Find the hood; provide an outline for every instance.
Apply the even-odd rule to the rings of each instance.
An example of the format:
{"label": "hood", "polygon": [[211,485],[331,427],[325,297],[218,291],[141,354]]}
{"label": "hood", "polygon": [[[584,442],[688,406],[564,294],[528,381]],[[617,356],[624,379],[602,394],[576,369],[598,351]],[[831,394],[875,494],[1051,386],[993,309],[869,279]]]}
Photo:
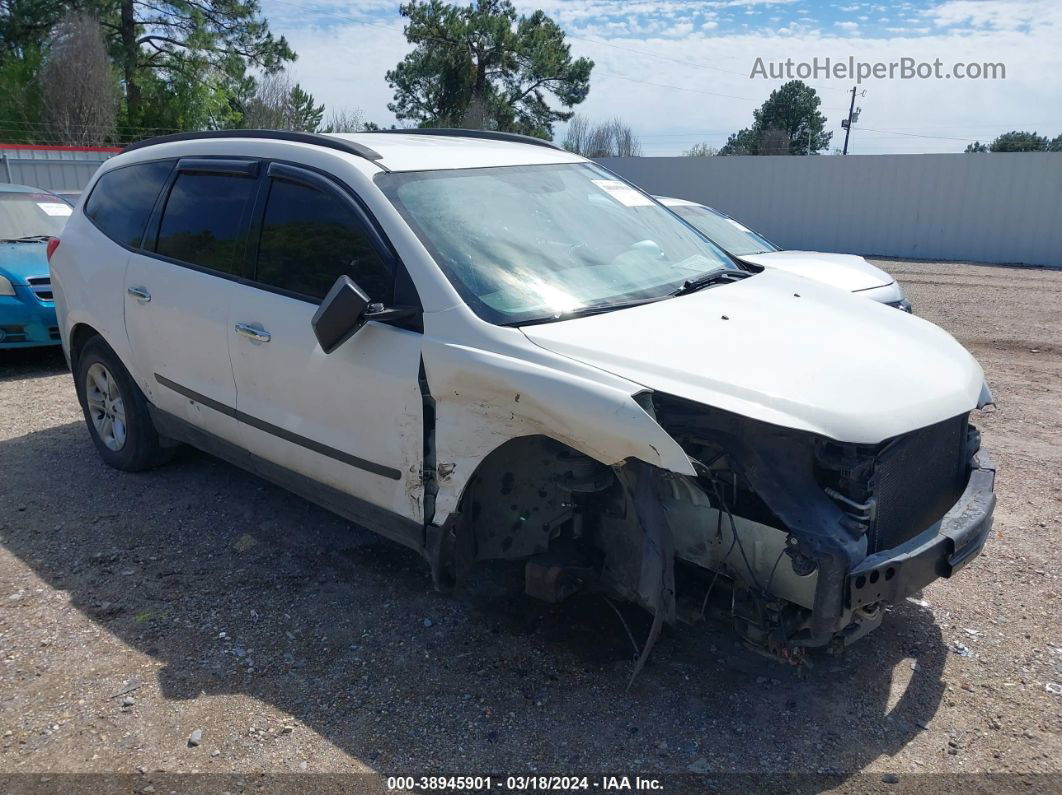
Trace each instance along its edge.
{"label": "hood", "polygon": [[854,255],[790,250],[740,256],[739,259],[762,266],[782,270],[851,292],[869,289],[892,283],[893,279],[890,275],[866,261],[863,257]]}
{"label": "hood", "polygon": [[522,327],[523,333],[537,345],[620,376],[645,387],[777,425],[817,433],[839,441],[871,444],[975,409],[984,379],[980,365],[948,333],[921,318],[778,271],[767,270],[744,280],[637,307],[570,320]]}
{"label": "hood", "polygon": [[6,277],[14,284],[25,285],[27,278],[49,275],[49,266],[46,253],[46,242],[28,242],[26,243],[12,243],[0,244],[0,273]]}

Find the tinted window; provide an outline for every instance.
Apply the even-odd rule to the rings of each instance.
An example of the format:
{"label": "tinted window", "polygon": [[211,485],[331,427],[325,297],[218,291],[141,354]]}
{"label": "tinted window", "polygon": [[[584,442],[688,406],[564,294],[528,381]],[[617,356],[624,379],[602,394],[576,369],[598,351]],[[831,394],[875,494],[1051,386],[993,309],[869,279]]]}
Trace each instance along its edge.
{"label": "tinted window", "polygon": [[116,169],[101,176],[91,193],[84,208],[85,215],[89,217],[101,231],[114,241],[131,246],[139,246],[148,220],[159,192],[173,167],[172,160],[134,165]]}
{"label": "tinted window", "polygon": [[251,178],[231,175],[182,173],[176,179],[167,201],[161,222],[156,250],[159,254],[193,264],[228,273],[235,273],[240,270],[236,264],[237,245],[245,209],[255,189],[256,181]]}
{"label": "tinted window", "polygon": [[390,303],[392,287],[391,271],[372,246],[359,219],[342,199],[300,184],[275,179],[271,186],[263,220],[256,276],[258,281],[313,298],[322,298],[340,275],[347,274],[375,301]]}

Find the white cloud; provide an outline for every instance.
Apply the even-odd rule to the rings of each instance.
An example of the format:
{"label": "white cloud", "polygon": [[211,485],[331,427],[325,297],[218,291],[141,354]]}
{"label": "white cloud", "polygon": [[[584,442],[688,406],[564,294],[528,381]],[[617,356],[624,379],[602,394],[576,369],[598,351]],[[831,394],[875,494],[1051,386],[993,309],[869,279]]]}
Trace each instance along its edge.
{"label": "white cloud", "polygon": [[995,30],[1017,30],[1052,22],[1057,25],[1062,15],[1062,8],[1057,0],[949,0],[922,12],[938,26],[968,25],[975,28]]}
{"label": "white cloud", "polygon": [[859,30],[859,25],[857,22],[849,21],[840,21],[835,23],[835,26],[843,30],[853,32]]}
{"label": "white cloud", "polygon": [[[939,57],[944,63],[989,61],[1006,63],[1006,81],[881,80],[864,83],[863,113],[851,138],[854,153],[910,151],[961,151],[968,140],[988,140],[1009,129],[1033,129],[1052,136],[1062,133],[1062,107],[1055,82],[1044,77],[1062,72],[1062,3],[1036,0],[948,0],[892,28],[851,33],[840,27],[821,32],[815,12],[802,5],[797,21],[771,28],[753,23],[744,29],[722,16],[706,17],[723,5],[677,0],[633,4],[657,9],[650,18],[624,4],[622,14],[593,16],[604,0],[527,0],[526,7],[541,6],[569,30],[573,54],[595,60],[590,96],[577,110],[597,118],[619,116],[630,122],[642,138],[645,154],[677,154],[699,140],[719,147],[730,133],[750,124],[752,112],[778,83],[747,77],[757,56],[767,61],[810,61],[813,57],[888,62],[904,56],[930,61]],[[368,118],[386,125],[393,120],[385,105],[393,98],[383,76],[408,50],[394,3],[317,0],[312,7],[329,12],[320,18],[280,0],[263,0],[274,31],[286,35],[300,56],[292,70],[297,80],[329,107],[360,107]],[[841,140],[840,121],[847,109],[846,81],[808,80],[819,91],[835,144]],[[378,15],[385,6],[395,14]]]}

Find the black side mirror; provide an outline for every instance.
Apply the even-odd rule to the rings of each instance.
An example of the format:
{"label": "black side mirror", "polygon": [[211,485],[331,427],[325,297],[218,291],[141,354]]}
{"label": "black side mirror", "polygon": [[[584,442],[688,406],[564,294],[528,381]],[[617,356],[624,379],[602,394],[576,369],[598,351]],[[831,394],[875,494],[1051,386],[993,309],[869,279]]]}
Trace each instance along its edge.
{"label": "black side mirror", "polygon": [[338,278],[322,301],[311,322],[315,334],[324,352],[329,355],[346,341],[370,320],[385,321],[398,320],[419,314],[420,310],[416,307],[408,306],[386,307],[381,303],[372,302],[366,293],[348,276],[343,275]]}
{"label": "black side mirror", "polygon": [[359,330],[366,321],[366,312],[371,303],[369,297],[348,276],[344,275],[338,278],[324,298],[311,321],[312,328],[323,350],[327,355],[332,352]]}

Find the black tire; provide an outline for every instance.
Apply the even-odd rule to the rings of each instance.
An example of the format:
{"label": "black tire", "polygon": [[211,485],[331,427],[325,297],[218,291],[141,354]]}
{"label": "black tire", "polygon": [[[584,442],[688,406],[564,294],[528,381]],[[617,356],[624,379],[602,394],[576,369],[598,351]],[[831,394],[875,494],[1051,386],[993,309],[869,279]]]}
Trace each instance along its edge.
{"label": "black tire", "polygon": [[[152,468],[168,461],[173,455],[174,447],[164,445],[151,420],[145,397],[118,357],[100,336],[95,336],[85,343],[74,365],[75,386],[90,435],[99,455],[106,464],[120,470],[134,472]],[[120,398],[124,423],[120,423],[121,434],[115,427],[116,406],[117,400],[105,400],[107,407],[97,410],[103,392],[96,387],[89,387],[90,369],[98,378],[102,373],[108,386],[113,379],[113,386],[108,391]],[[101,434],[100,422],[107,441]],[[105,424],[106,419],[111,419],[110,425]]]}

